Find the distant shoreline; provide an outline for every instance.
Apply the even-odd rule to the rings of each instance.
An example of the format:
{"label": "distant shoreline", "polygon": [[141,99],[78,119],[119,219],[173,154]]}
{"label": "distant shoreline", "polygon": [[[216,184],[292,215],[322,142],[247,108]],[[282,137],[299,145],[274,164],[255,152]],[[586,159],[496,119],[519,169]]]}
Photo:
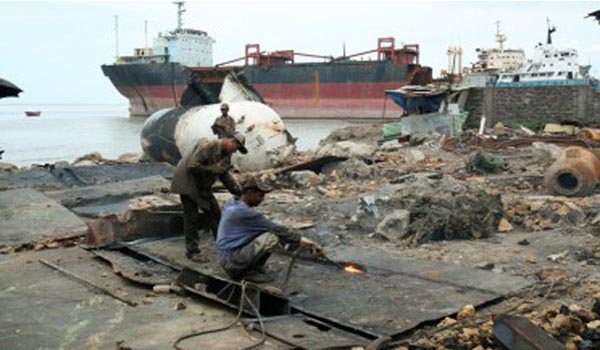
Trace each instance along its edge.
{"label": "distant shoreline", "polygon": [[0,103],[0,107],[5,106],[109,106],[128,107],[128,103],[118,104],[86,103],[9,103],[3,104],[5,103]]}

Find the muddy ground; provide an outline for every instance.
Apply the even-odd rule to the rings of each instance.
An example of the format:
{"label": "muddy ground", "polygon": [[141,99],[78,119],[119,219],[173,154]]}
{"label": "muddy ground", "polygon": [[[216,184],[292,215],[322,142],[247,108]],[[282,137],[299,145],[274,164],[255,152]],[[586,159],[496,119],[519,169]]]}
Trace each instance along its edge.
{"label": "muddy ground", "polygon": [[[561,148],[551,142],[531,142],[514,146],[490,147],[504,141],[525,137],[517,131],[504,128],[493,129],[484,142],[472,135],[450,140],[439,135],[409,142],[389,141],[379,145],[379,127],[339,129],[320,143],[319,149],[296,154],[280,168],[253,174],[235,174],[241,180],[248,176],[259,176],[276,187],[259,209],[268,216],[298,228],[305,235],[321,243],[331,259],[348,260],[347,247],[356,246],[391,257],[410,258],[522,277],[531,282],[529,287],[477,308],[466,305],[462,311],[405,333],[380,348],[401,349],[503,349],[492,333],[494,320],[505,314],[525,316],[569,349],[600,349],[600,238],[600,192],[583,198],[549,196],[543,185],[544,172],[560,154]],[[81,233],[57,239],[55,230],[45,236],[30,238],[27,243],[3,240],[0,246],[0,267],[3,276],[0,282],[0,347],[10,349],[168,349],[177,337],[195,330],[223,326],[235,319],[235,311],[205,300],[174,293],[154,293],[149,285],[135,284],[122,278],[108,265],[97,260],[90,251],[85,229],[73,224],[74,230]],[[94,203],[81,200],[92,195],[89,189],[85,195],[61,183],[40,180],[45,172],[72,166],[68,164],[54,164],[41,169],[15,169],[7,165],[0,179],[0,187],[6,195],[25,187],[33,188],[60,203],[85,223],[132,208],[120,202],[103,203],[101,198],[118,197],[117,189],[108,189],[110,181],[88,176],[93,170],[79,173],[78,180],[96,184]],[[244,347],[259,339],[259,333],[235,326],[224,333],[217,333],[185,343],[187,348],[232,349]],[[152,195],[159,196],[149,207],[177,207],[178,198],[167,194],[168,180],[141,180],[121,175],[127,184],[133,197]],[[40,259],[57,262],[68,270],[115,291],[125,299],[137,300],[137,306],[132,307],[41,264]],[[310,170],[282,171],[285,167],[327,155],[347,157],[344,161],[328,162]],[[502,166],[491,169],[476,163],[478,150],[502,160]],[[108,163],[100,155],[92,155],[78,160],[76,165],[89,169]],[[260,349],[284,349],[285,345],[269,337]],[[41,209],[32,208],[30,215],[24,208],[20,217],[36,217]],[[8,223],[17,214],[4,211]],[[230,195],[220,192],[218,199],[224,201]],[[10,205],[0,199],[0,210]],[[27,229],[31,231],[39,230],[39,224]],[[169,178],[167,169],[161,176]],[[134,164],[140,159],[129,157]]]}

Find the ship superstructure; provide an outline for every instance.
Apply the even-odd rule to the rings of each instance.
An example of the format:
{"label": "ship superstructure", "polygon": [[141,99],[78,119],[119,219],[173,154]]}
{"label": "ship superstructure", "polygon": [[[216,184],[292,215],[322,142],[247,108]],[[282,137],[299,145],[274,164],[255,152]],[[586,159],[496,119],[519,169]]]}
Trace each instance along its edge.
{"label": "ship superstructure", "polygon": [[478,60],[469,67],[462,70],[461,85],[475,87],[483,87],[491,84],[495,84],[500,74],[517,70],[521,68],[525,63],[525,52],[521,49],[517,49],[505,48],[505,43],[508,37],[500,31],[500,22],[496,21],[496,29],[495,40],[497,44],[495,48],[486,49],[476,48]]}
{"label": "ship superstructure", "polygon": [[191,67],[205,67],[212,66],[213,53],[212,48],[215,40],[208,35],[207,32],[201,30],[182,28],[182,16],[185,10],[183,1],[173,2],[178,6],[177,15],[177,26],[175,30],[163,33],[159,33],[158,37],[154,38],[153,47],[135,48],[133,56],[121,56],[117,58],[116,64],[164,63],[178,63],[184,66]]}
{"label": "ship superstructure", "polygon": [[575,80],[589,79],[589,71],[592,66],[580,66],[578,62],[578,55],[577,50],[571,48],[567,49],[557,49],[553,46],[552,39],[552,34],[556,31],[556,27],[552,25],[548,20],[547,38],[545,44],[539,43],[534,47],[534,53],[533,58],[527,61],[526,65],[517,71],[500,74],[497,84],[527,82],[555,82]]}
{"label": "ship superstructure", "polygon": [[522,67],[525,62],[525,52],[521,49],[508,49],[503,46],[507,39],[507,36],[500,31],[500,22],[496,22],[497,28],[495,38],[497,45],[497,47],[489,49],[483,49],[477,48],[476,51],[478,54],[478,61],[472,65],[470,72],[474,73],[502,73],[516,70]]}

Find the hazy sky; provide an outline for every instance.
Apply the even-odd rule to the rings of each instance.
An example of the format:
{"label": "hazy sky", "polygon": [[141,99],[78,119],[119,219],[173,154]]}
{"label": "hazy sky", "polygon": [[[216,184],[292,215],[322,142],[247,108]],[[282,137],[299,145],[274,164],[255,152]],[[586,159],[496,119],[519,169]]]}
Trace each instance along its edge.
{"label": "hazy sky", "polygon": [[[187,1],[184,27],[206,30],[215,40],[214,63],[242,56],[245,43],[260,43],[263,50],[292,49],[301,52],[339,56],[345,42],[347,54],[376,48],[377,37],[392,36],[402,43],[419,43],[421,48],[421,63],[433,67],[436,76],[447,65],[446,50],[450,44],[463,46],[465,64],[476,60],[475,48],[494,46],[495,22],[500,19],[502,31],[508,36],[507,47],[524,49],[529,57],[534,45],[545,40],[547,16],[557,28],[553,42],[560,48],[572,47],[578,49],[581,64],[592,64],[592,74],[600,77],[600,25],[592,19],[582,18],[589,12],[600,9],[600,2],[362,2],[326,1],[239,1],[235,2]],[[169,1],[141,2],[0,2],[0,28],[2,35],[0,42],[0,76],[13,82],[25,90],[20,99],[1,99],[0,104],[27,103],[59,103],[126,104],[126,99],[119,95],[100,69],[100,64],[113,63],[115,54],[114,14],[119,16],[119,39],[120,55],[132,54],[134,47],[144,47],[144,21],[148,20],[148,43],[159,32],[172,29],[176,26],[176,7]]]}

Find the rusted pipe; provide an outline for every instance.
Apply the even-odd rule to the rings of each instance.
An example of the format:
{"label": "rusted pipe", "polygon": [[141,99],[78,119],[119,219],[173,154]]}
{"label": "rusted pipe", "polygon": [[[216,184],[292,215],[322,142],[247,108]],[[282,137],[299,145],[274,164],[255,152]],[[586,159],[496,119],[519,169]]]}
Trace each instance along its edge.
{"label": "rusted pipe", "polygon": [[545,185],[549,193],[558,195],[569,196],[586,196],[591,194],[600,179],[600,150],[587,149],[575,146],[564,149],[561,155],[548,170],[545,177]]}

